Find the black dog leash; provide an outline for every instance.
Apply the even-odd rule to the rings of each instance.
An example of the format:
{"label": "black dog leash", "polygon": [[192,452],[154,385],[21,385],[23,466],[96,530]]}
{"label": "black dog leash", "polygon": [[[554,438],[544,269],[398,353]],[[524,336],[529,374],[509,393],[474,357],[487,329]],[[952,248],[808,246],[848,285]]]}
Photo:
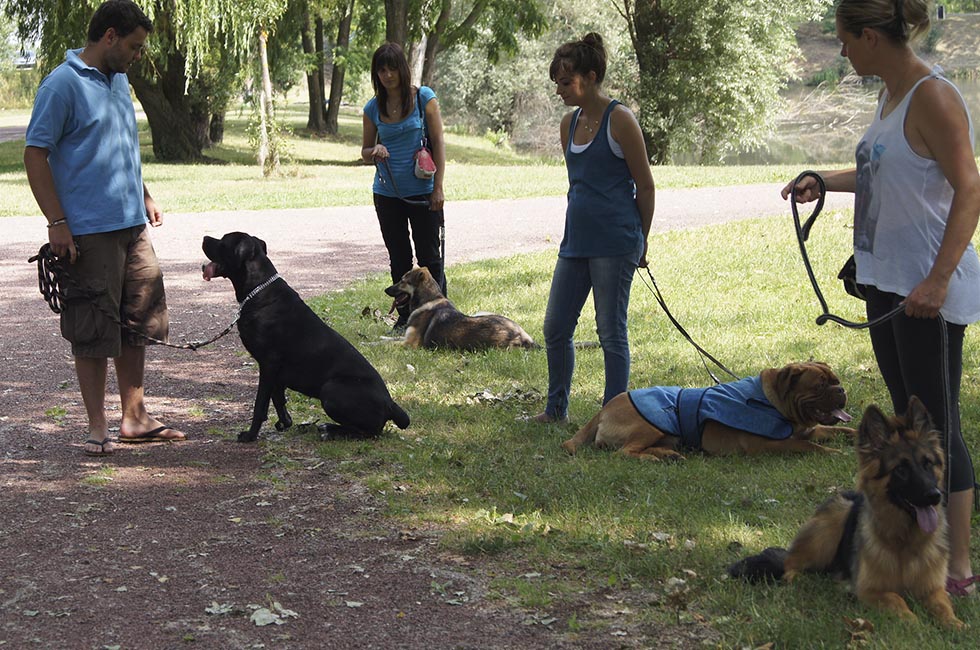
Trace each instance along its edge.
{"label": "black dog leash", "polygon": [[[28,263],[37,263],[37,268],[39,289],[45,301],[54,313],[59,314],[64,311],[64,302],[66,298],[66,285],[80,292],[84,292],[65,270],[61,260],[51,251],[50,244],[46,243],[39,250],[38,254],[29,258]],[[276,274],[257,287],[240,303],[238,311],[232,322],[219,334],[205,341],[182,344],[173,344],[150,336],[121,322],[119,316],[110,312],[96,301],[92,303],[95,308],[116,325],[152,343],[176,349],[185,349],[195,351],[214,342],[230,333],[241,317],[245,304],[259,292],[281,276]]]}
{"label": "black dog leash", "polygon": [[388,185],[388,181],[382,172],[381,165],[383,164],[391,184],[393,190],[397,198],[411,205],[419,205],[430,206],[429,199],[413,199],[405,197],[400,193],[389,163],[389,157],[384,157],[381,162],[375,161],[378,177],[382,185]]}
{"label": "black dog leash", "polygon": [[796,185],[806,177],[811,177],[815,179],[819,188],[819,197],[813,211],[805,223],[801,225],[798,207],[794,197],[790,197],[790,203],[798,242],[803,262],[815,294],[821,306],[822,312],[816,319],[817,325],[822,325],[829,321],[833,321],[848,328],[857,329],[866,329],[888,320],[904,310],[904,306],[898,306],[891,311],[870,321],[862,323],[847,320],[830,312],[826,301],[821,291],[809,259],[805,243],[809,237],[812,226],[822,210],[825,201],[826,191],[826,184],[822,177],[815,172],[807,170],[797,176],[793,183],[794,193]]}
{"label": "black dog leash", "polygon": [[641,273],[640,277],[641,280],[649,289],[668,318],[678,331],[688,340],[698,353],[703,366],[716,385],[722,383],[709,367],[706,360],[710,360],[713,364],[736,380],[742,379],[730,370],[696,342],[670,311],[648,265],[645,269],[650,281],[649,285]]}
{"label": "black dog leash", "polygon": [[[807,252],[805,243],[809,237],[812,226],[823,207],[827,190],[824,179],[816,172],[808,170],[798,175],[793,182],[793,193],[800,181],[809,176],[816,180],[820,193],[812,213],[805,223],[801,224],[795,197],[791,194],[790,201],[797,237],[802,258],[813,289],[821,305],[822,313],[816,320],[816,324],[823,325],[829,320],[851,329],[866,329],[884,323],[905,311],[904,305],[899,305],[888,312],[870,321],[862,323],[847,320],[831,313],[817,282]],[[941,350],[940,350],[945,418],[947,431],[954,426],[952,422],[951,388],[949,381],[948,358],[948,331],[945,319],[939,314]],[[943,435],[943,443],[946,466],[946,495],[949,494],[950,481],[949,466],[949,444],[948,431]]]}

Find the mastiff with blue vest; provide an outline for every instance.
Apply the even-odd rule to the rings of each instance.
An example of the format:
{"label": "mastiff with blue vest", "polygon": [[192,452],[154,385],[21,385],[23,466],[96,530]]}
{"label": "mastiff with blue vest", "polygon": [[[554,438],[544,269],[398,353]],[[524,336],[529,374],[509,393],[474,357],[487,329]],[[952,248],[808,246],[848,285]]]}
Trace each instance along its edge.
{"label": "mastiff with blue vest", "polygon": [[660,386],[624,392],[608,402],[593,419],[562,445],[572,455],[583,445],[592,444],[604,449],[618,449],[627,455],[649,460],[682,459],[681,449],[700,450],[712,455],[776,453],[827,452],[836,451],[815,443],[842,433],[853,436],[855,430],[836,425],[851,419],[843,410],[847,396],[838,378],[826,363],[804,362],[764,370],[757,376],[705,388],[688,388]]}

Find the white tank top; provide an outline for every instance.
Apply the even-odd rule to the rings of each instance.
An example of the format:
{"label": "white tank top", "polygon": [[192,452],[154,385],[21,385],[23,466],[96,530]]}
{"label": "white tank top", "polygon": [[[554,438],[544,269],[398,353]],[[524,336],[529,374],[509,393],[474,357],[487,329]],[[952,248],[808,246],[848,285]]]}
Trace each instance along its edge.
{"label": "white tank top", "polygon": [[[919,80],[894,109],[882,120],[881,113],[888,94],[882,93],[873,121],[856,148],[857,171],[854,216],[854,245],[858,282],[874,286],[883,291],[906,296],[927,276],[937,255],[944,234],[954,191],[936,161],[921,156],[914,152],[905,137],[904,126],[911,98],[920,84],[929,79],[938,79],[957,88],[941,75],[937,66],[931,74]],[[967,248],[949,283],[947,297],[940,314],[949,322],[965,325],[980,320],[980,260],[971,242]],[[967,111],[971,143],[974,137],[972,121]]]}

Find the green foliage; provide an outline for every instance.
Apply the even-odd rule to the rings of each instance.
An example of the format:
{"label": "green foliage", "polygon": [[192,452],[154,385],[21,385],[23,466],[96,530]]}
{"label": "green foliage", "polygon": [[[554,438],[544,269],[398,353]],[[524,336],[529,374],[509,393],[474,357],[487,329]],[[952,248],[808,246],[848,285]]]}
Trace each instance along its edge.
{"label": "green foliage", "polygon": [[620,0],[629,28],[640,72],[638,87],[639,117],[652,161],[663,164],[679,152],[689,152],[702,162],[717,160],[725,152],[761,143],[763,135],[770,130],[781,103],[778,92],[785,82],[787,65],[796,49],[793,29],[802,19],[814,16],[828,0],[669,0],[653,3],[636,0]]}
{"label": "green foliage", "polygon": [[486,61],[494,56],[493,35],[486,31],[480,34],[469,48],[460,48],[441,55],[435,84],[446,125],[469,133],[504,130],[509,134],[511,143],[519,151],[530,150],[556,156],[561,154],[558,126],[562,114],[568,110],[556,97],[554,85],[548,77],[548,68],[555,50],[561,43],[580,38],[589,31],[599,31],[604,39],[610,57],[605,87],[612,95],[621,98],[634,74],[635,67],[626,37],[613,5],[607,2],[595,3],[590,0],[564,0],[551,3],[547,20],[550,30],[540,38],[523,43],[518,53],[501,53],[493,66]]}

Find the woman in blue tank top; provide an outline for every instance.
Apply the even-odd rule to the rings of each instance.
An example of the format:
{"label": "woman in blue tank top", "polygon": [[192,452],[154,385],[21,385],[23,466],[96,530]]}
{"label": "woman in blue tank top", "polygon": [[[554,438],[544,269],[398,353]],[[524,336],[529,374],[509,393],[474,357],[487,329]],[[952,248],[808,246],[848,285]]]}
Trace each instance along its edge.
{"label": "woman in blue tank top", "polygon": [[559,46],[550,65],[550,78],[557,84],[557,93],[566,105],[579,107],[562,118],[560,132],[569,180],[565,229],[553,277],[544,324],[544,335],[548,360],[549,382],[546,410],[532,419],[546,423],[566,420],[574,363],[573,337],[582,308],[591,291],[594,300],[597,331],[604,355],[605,385],[603,404],[627,389],[630,369],[627,315],[632,278],[637,266],[646,267],[647,240],[654,209],[654,183],[641,130],[631,111],[601,91],[606,68],[606,56],[600,35],[591,32],[581,40]]}
{"label": "woman in blue tank top", "polygon": [[[447,291],[440,232],[444,227],[444,205],[443,182],[445,159],[442,122],[434,91],[425,85],[417,89],[410,84],[410,71],[402,48],[397,43],[384,43],[373,54],[370,76],[376,94],[363,108],[362,160],[377,164],[373,188],[375,206],[383,238],[389,254],[391,277],[395,284],[413,265],[413,252],[419,266],[427,267],[445,295]],[[434,177],[422,179],[416,177],[414,156],[420,145],[423,133],[427,133],[436,169]],[[394,331],[403,331],[409,315],[407,305],[399,307]]]}
{"label": "woman in blue tank top", "polygon": [[[944,433],[947,450],[946,481],[950,553],[946,591],[959,597],[971,592],[980,578],[972,573],[970,550],[970,531],[975,479],[970,452],[961,432],[958,401],[961,382],[965,328],[980,318],[980,265],[971,243],[980,215],[980,177],[974,156],[972,124],[961,95],[955,87],[915,54],[910,44],[931,27],[929,0],[841,0],[836,9],[837,34],[842,46],[841,55],[847,57],[858,75],[880,77],[885,84],[874,118],[856,150],[857,168],[821,172],[828,191],[855,192],[854,247],[858,282],[866,286],[866,312],[870,321],[904,304],[904,312],[869,330],[875,357],[897,413],[904,413],[911,395],[916,395],[927,408],[937,429]],[[788,184],[781,194],[802,203],[815,200],[819,191],[812,177],[795,186]],[[946,322],[946,377],[942,357],[944,335],[938,317],[941,313]],[[948,381],[950,412],[947,419],[943,387]]]}

